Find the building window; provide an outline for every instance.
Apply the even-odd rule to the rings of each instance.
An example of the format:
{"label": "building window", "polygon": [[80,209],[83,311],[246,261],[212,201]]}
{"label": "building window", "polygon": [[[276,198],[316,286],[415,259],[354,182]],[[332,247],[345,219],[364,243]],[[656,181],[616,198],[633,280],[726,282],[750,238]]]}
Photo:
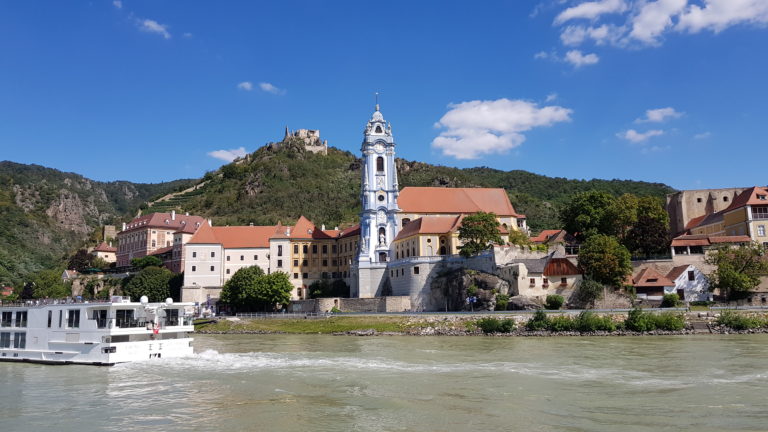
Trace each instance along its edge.
{"label": "building window", "polygon": [[308,279],[309,275],[308,277],[308,273],[303,273],[302,276],[303,279]]}
{"label": "building window", "polygon": [[758,236],[765,236],[765,226],[763,225],[759,225],[757,230]]}
{"label": "building window", "polygon": [[383,157],[379,156],[376,160],[376,168],[378,172],[383,172],[384,170],[384,161]]}
{"label": "building window", "polygon": [[301,288],[297,288],[297,297],[301,299],[302,295],[302,290]]}
{"label": "building window", "polygon": [[17,311],[16,314],[15,327],[26,327],[27,325],[27,311]]}
{"label": "building window", "polygon": [[548,278],[544,277],[543,280],[543,284],[542,286],[546,288],[547,286],[548,288],[549,284]]}
{"label": "building window", "polygon": [[195,272],[196,270],[196,266],[193,265],[191,269],[192,272]]}
{"label": "building window", "polygon": [[530,278],[530,286],[534,287],[536,283],[535,278]]}
{"label": "building window", "polygon": [[156,241],[154,240],[152,240],[151,245],[152,247],[156,247]]}
{"label": "building window", "polygon": [[294,273],[293,276],[294,279],[298,279],[299,278],[299,274],[298,273]]}
{"label": "building window", "polygon": [[561,284],[562,286],[566,286],[567,284],[567,279],[566,277],[562,277],[561,280]]}
{"label": "building window", "polygon": [[327,279],[328,277],[328,273],[326,272],[322,272],[321,274],[321,278],[323,279]]}
{"label": "building window", "polygon": [[278,245],[277,256],[282,256],[283,251],[282,246],[283,245]]}
{"label": "building window", "polygon": [[326,259],[322,260],[322,265],[323,267],[327,267],[328,265],[328,261],[329,260]]}
{"label": "building window", "polygon": [[293,260],[293,265],[294,267],[298,267],[299,263],[299,261],[297,260]]}
{"label": "building window", "polygon": [[80,318],[80,310],[74,309],[75,310],[71,309],[68,311],[67,322],[67,327],[70,328],[79,328]]}
{"label": "building window", "polygon": [[226,269],[226,274],[230,274],[230,269]]}
{"label": "building window", "polygon": [[24,349],[26,348],[26,333],[24,333],[18,332],[14,334],[14,343],[13,347],[15,348]]}
{"label": "building window", "polygon": [[211,258],[214,258],[215,256],[215,252],[212,251],[210,254]]}
{"label": "building window", "polygon": [[254,255],[254,259],[253,257],[254,260],[258,260],[258,255]]}
{"label": "building window", "polygon": [[697,203],[701,203],[702,202],[702,198],[698,197],[700,198],[697,198]]}
{"label": "building window", "polygon": [[419,274],[419,270],[420,271],[418,266],[415,266],[413,269],[414,274]]}
{"label": "building window", "polygon": [[244,261],[244,255],[241,255],[240,258],[241,261]]}
{"label": "building window", "polygon": [[197,254],[196,252],[192,252],[192,257],[195,258],[196,258]]}
{"label": "building window", "polygon": [[761,207],[753,206],[752,209],[752,215],[753,219],[768,219],[768,207]]}
{"label": "building window", "polygon": [[728,202],[729,199],[728,196],[724,196],[723,199],[724,202]]}
{"label": "building window", "polygon": [[312,245],[312,253],[315,254],[316,254],[318,250],[317,245]]}
{"label": "building window", "polygon": [[302,260],[302,266],[308,266],[308,261],[309,260],[306,259]]}
{"label": "building window", "polygon": [[302,245],[302,252],[305,254],[309,253],[308,252],[308,245],[304,244],[306,245]]}
{"label": "building window", "polygon": [[327,245],[323,245],[322,248],[322,252],[323,254],[327,254],[328,250]]}
{"label": "building window", "polygon": [[338,265],[338,261],[335,259],[333,259],[332,262],[332,266],[336,266]]}
{"label": "building window", "polygon": [[283,266],[283,261],[281,260],[277,260],[277,266],[278,268],[282,268]]}
{"label": "building window", "polygon": [[299,250],[299,245],[297,244],[296,243],[293,247],[293,252],[294,254],[298,254]]}
{"label": "building window", "polygon": [[693,271],[687,271],[688,281],[694,281],[695,279],[695,272]]}
{"label": "building window", "polygon": [[226,256],[226,261],[230,261],[230,256]]}
{"label": "building window", "polygon": [[335,244],[333,245],[332,246],[332,253],[335,253],[333,254],[337,253],[337,245]]}
{"label": "building window", "polygon": [[215,267],[214,266],[210,266],[210,271],[213,272]]}

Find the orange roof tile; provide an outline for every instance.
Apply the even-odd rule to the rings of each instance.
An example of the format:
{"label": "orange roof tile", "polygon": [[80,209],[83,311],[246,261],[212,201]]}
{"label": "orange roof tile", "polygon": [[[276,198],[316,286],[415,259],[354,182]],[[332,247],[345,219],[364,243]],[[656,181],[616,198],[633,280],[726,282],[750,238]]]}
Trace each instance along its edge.
{"label": "orange roof tile", "polygon": [[542,243],[546,242],[550,238],[558,234],[564,230],[542,230],[537,236],[533,237],[530,238],[530,241],[534,243]]}
{"label": "orange roof tile", "polygon": [[684,229],[685,231],[689,231],[689,230],[698,226],[707,216],[707,214],[704,214],[704,215],[691,219],[686,225]]}
{"label": "orange roof tile", "polygon": [[649,267],[640,271],[633,279],[634,286],[639,287],[658,287],[675,286],[675,283],[659,273],[658,271],[651,267]]}
{"label": "orange roof tile", "polygon": [[399,232],[395,239],[398,240],[406,238],[416,234],[444,234],[456,231],[460,225],[463,219],[463,215],[453,217],[441,216],[426,216],[418,218],[410,222],[404,227]]}
{"label": "orange roof tile", "polygon": [[275,233],[277,226],[237,226],[211,227],[206,224],[207,228],[202,226],[195,235],[190,240],[188,244],[219,244],[226,249],[247,248],[269,248],[269,240]]}
{"label": "orange roof tile", "polygon": [[118,248],[110,246],[105,242],[103,242],[93,249],[94,252],[110,252],[114,253],[118,250],[116,249]]}
{"label": "orange roof tile", "polygon": [[732,243],[747,243],[751,241],[750,237],[745,235],[737,236],[713,236],[700,234],[702,235],[682,235],[674,238],[671,243],[672,246],[709,246],[713,244]]}
{"label": "orange roof tile", "polygon": [[481,211],[494,213],[498,216],[506,216],[525,217],[516,213],[505,190],[501,188],[451,188],[429,187],[404,187],[399,195],[398,206],[406,213],[427,213],[467,214]]}
{"label": "orange roof tile", "polygon": [[669,280],[674,282],[679,276],[686,272],[690,265],[680,265],[682,266],[677,266],[672,269],[666,276]]}
{"label": "orange roof tile", "polygon": [[360,225],[358,224],[351,227],[345,229],[340,232],[338,237],[340,238],[344,238],[350,236],[359,235],[360,233]]}
{"label": "orange roof tile", "polygon": [[189,215],[191,216],[176,214],[174,216],[170,213],[151,213],[136,218],[126,224],[126,230],[121,233],[149,227],[155,228],[179,230],[188,226],[193,226],[197,227],[201,226],[207,222],[205,219],[199,216]]}
{"label": "orange roof tile", "polygon": [[731,211],[747,205],[768,205],[768,188],[755,186],[740,193],[733,201],[729,207],[724,210],[724,212],[729,212]]}
{"label": "orange roof tile", "polygon": [[583,273],[570,261],[566,258],[551,258],[547,263],[544,269],[543,274],[545,276],[560,276],[579,275]]}

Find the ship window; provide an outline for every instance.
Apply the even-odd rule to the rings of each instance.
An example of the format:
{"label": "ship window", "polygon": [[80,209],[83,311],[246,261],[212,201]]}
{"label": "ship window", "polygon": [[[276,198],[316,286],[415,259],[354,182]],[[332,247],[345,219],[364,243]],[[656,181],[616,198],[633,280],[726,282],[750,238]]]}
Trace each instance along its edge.
{"label": "ship window", "polygon": [[2,312],[2,318],[0,322],[0,326],[5,327],[11,327],[12,319],[12,312]]}
{"label": "ship window", "polygon": [[11,340],[10,336],[11,332],[4,332],[0,333],[0,348],[10,348],[10,340]]}
{"label": "ship window", "polygon": [[62,327],[63,313],[62,309],[61,311],[60,309],[59,312],[58,327],[60,328]]}
{"label": "ship window", "polygon": [[47,327],[50,328],[51,328],[52,324],[52,312],[50,309],[48,312]]}
{"label": "ship window", "polygon": [[26,327],[27,325],[27,311],[17,311],[16,314],[15,327]]}
{"label": "ship window", "polygon": [[70,328],[79,328],[80,318],[80,310],[76,309],[70,309],[68,312],[68,316],[67,327]]}
{"label": "ship window", "polygon": [[166,312],[166,325],[171,326],[176,326],[180,325],[179,316],[179,309],[167,309]]}
{"label": "ship window", "polygon": [[134,315],[134,311],[131,309],[119,309],[115,311],[116,325],[118,328],[122,328],[133,327]]}
{"label": "ship window", "polygon": [[26,347],[26,333],[20,332],[18,332],[14,334],[14,341],[13,348],[25,349]]}

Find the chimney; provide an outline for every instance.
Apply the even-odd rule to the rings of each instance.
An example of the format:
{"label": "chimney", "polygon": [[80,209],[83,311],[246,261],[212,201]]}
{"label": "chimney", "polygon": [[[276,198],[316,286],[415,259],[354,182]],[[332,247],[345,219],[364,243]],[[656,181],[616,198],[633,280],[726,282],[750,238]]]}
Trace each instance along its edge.
{"label": "chimney", "polygon": [[253,227],[251,226],[254,226],[253,222],[251,222],[250,221],[249,226]]}
{"label": "chimney", "polygon": [[126,229],[126,224],[124,221],[122,224],[122,231],[125,231]]}
{"label": "chimney", "polygon": [[212,226],[212,220],[210,219],[208,219],[208,222],[209,226]]}
{"label": "chimney", "polygon": [[290,227],[286,227],[285,235],[288,236],[290,236]]}
{"label": "chimney", "polygon": [[337,226],[335,226],[334,230],[338,231],[339,229],[339,227]]}
{"label": "chimney", "polygon": [[175,210],[172,210],[171,215],[171,220],[174,220],[175,222],[176,214]]}
{"label": "chimney", "polygon": [[189,216],[189,212],[187,212],[186,211],[185,216]]}
{"label": "chimney", "polygon": [[109,247],[112,247],[112,243],[110,240],[109,245]]}
{"label": "chimney", "polygon": [[321,231],[325,231],[326,229],[326,227],[323,223],[321,226]]}

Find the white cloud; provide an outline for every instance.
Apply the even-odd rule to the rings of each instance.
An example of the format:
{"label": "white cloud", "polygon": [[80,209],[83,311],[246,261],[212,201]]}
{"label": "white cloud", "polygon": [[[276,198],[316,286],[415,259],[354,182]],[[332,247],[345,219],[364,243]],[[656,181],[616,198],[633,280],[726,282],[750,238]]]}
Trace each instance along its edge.
{"label": "white cloud", "polygon": [[616,134],[618,137],[624,139],[633,143],[641,143],[646,141],[651,137],[663,135],[665,133],[661,130],[650,130],[644,133],[640,133],[633,129],[631,129],[621,133]]}
{"label": "white cloud", "polygon": [[554,92],[549,94],[546,97],[545,102],[551,102],[557,99],[558,98],[558,94]]}
{"label": "white cloud", "polygon": [[542,51],[535,53],[534,55],[534,59],[546,59],[550,58],[550,54],[546,52]]}
{"label": "white cloud", "polygon": [[592,40],[597,45],[618,44],[626,30],[625,28],[607,24],[596,27],[588,27],[577,25],[568,26],[562,30],[560,37],[562,44],[568,46],[576,46],[581,44],[588,40]]}
{"label": "white cloud", "polygon": [[694,135],[694,137],[693,138],[697,140],[707,139],[708,138],[712,136],[711,132],[707,132],[709,131],[701,133]]}
{"label": "white cloud", "polygon": [[248,91],[254,90],[253,89],[253,85],[252,83],[248,81],[245,81],[238,84],[237,83],[237,88],[241,90]]}
{"label": "white cloud", "polygon": [[589,19],[593,20],[605,14],[614,13],[619,13],[623,12],[627,9],[627,5],[624,0],[598,0],[596,1],[589,1],[566,9],[555,18],[554,24],[558,25],[570,20],[577,19]]}
{"label": "white cloud", "polygon": [[240,147],[236,149],[226,150],[218,150],[207,153],[208,156],[228,162],[231,162],[237,158],[244,157],[247,153],[244,147]]}
{"label": "white cloud", "polygon": [[263,91],[274,94],[284,94],[285,90],[277,87],[270,83],[266,82],[262,82],[258,84],[260,88]]}
{"label": "white cloud", "polygon": [[668,119],[673,118],[677,118],[681,117],[684,113],[676,111],[673,107],[668,107],[664,108],[654,109],[647,110],[644,118],[639,118],[635,120],[636,123],[651,122],[662,122]]}
{"label": "white cloud", "polygon": [[150,19],[144,19],[138,21],[140,30],[150,33],[153,33],[161,35],[166,39],[170,39],[171,35],[168,31],[167,26]]}
{"label": "white cloud", "polygon": [[599,62],[599,58],[596,54],[592,53],[588,54],[584,54],[579,50],[572,50],[567,52],[564,58],[564,61],[571,63],[574,67],[579,68],[586,65],[591,65],[595,64]]}
{"label": "white cloud", "polygon": [[686,6],[687,0],[658,0],[654,2],[649,2],[642,5],[638,13],[631,19],[632,23],[632,29],[629,35],[632,38],[648,44],[658,44],[657,38],[668,29],[673,26],[672,17],[680,13]]}
{"label": "white cloud", "polygon": [[120,0],[113,0],[112,4],[113,4],[114,7],[118,9],[122,9],[122,1]]}
{"label": "white cloud", "polygon": [[190,38],[193,37],[193,34],[189,32],[184,32],[182,36],[186,38]]}
{"label": "white cloud", "polygon": [[764,0],[705,0],[703,7],[696,5],[690,5],[680,16],[676,30],[681,31],[687,31],[691,33],[696,33],[702,30],[709,30],[718,33],[731,26],[743,23],[762,24],[768,24],[768,2]]}
{"label": "white cloud", "polygon": [[550,126],[559,122],[570,121],[572,110],[558,106],[548,106],[540,107],[531,101],[501,99],[490,101],[472,101],[449,105],[450,110],[434,126],[447,129],[432,141],[432,147],[440,150],[445,155],[460,159],[475,159],[488,154],[503,153],[522,144],[525,140],[523,133],[533,128]]}

